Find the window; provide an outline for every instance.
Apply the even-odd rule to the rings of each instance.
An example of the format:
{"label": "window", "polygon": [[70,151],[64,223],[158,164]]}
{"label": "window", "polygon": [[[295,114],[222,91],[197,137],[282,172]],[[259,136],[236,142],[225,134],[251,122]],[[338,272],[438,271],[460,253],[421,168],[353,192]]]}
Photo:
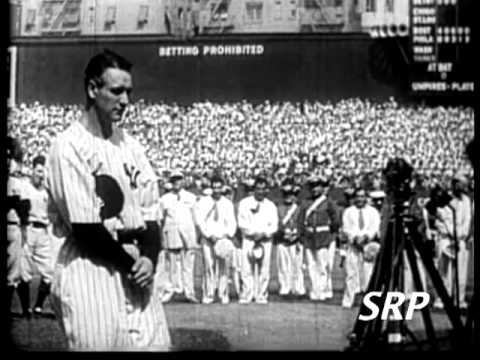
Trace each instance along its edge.
{"label": "window", "polygon": [[263,3],[257,2],[247,2],[246,5],[246,12],[248,22],[257,23],[261,22],[263,15]]}
{"label": "window", "polygon": [[274,19],[277,20],[281,20],[282,18],[282,1],[280,0],[275,0],[274,9]]}
{"label": "window", "polygon": [[26,24],[26,28],[25,26],[26,31],[30,31],[35,27],[36,21],[36,10],[34,9],[28,9],[27,11]]}
{"label": "window", "polygon": [[318,9],[319,7],[317,0],[304,0],[304,8],[307,9]]}
{"label": "window", "polygon": [[392,13],[394,12],[394,1],[392,0],[386,0],[386,11]]}
{"label": "window", "polygon": [[109,31],[112,30],[114,25],[116,21],[116,7],[114,6],[108,6],[107,9],[105,21],[105,30]]}
{"label": "window", "polygon": [[376,12],[376,0],[366,0],[366,12]]}
{"label": "window", "polygon": [[88,21],[89,25],[94,25],[95,23],[95,7],[91,6],[88,10]]}
{"label": "window", "polygon": [[137,22],[137,28],[140,29],[144,28],[147,23],[148,23],[149,7],[148,5],[141,5],[139,8],[139,10]]}
{"label": "window", "polygon": [[62,26],[64,28],[72,28],[77,27],[80,23],[80,8],[81,2],[77,0],[75,1],[68,1],[64,9],[64,16]]}
{"label": "window", "polygon": [[289,17],[291,19],[296,19],[297,15],[297,5],[296,0],[290,0],[290,4]]}

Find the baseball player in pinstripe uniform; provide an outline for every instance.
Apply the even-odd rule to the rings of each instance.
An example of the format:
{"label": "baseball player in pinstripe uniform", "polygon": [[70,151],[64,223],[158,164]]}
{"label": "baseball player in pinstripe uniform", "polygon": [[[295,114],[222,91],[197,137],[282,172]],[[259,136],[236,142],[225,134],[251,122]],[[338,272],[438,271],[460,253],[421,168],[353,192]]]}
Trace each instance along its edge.
{"label": "baseball player in pinstripe uniform", "polygon": [[157,180],[140,144],[117,125],[122,119],[132,89],[131,64],[122,57],[110,51],[106,50],[90,59],[85,71],[86,110],[79,121],[72,123],[53,143],[49,152],[47,184],[51,200],[59,215],[53,226],[58,229],[64,229],[66,239],[59,252],[52,284],[52,298],[55,311],[65,333],[70,348],[80,350],[168,350],[170,346],[170,337],[162,304],[156,300],[153,276],[159,250],[159,231],[152,210],[158,198]]}
{"label": "baseball player in pinstripe uniform", "polygon": [[53,250],[54,244],[50,234],[48,214],[48,193],[44,187],[45,167],[46,158],[40,155],[33,159],[33,173],[31,177],[31,181],[26,182],[26,191],[25,195],[30,201],[31,206],[29,211],[27,232],[26,251],[28,261],[28,265],[27,269],[32,277],[35,270],[41,275],[41,281],[38,289],[37,300],[34,307],[34,314],[41,314],[44,301],[49,293],[51,280],[53,273],[54,258]]}
{"label": "baseball player in pinstripe uniform", "polygon": [[21,305],[23,317],[31,317],[31,311],[29,303],[30,299],[29,282],[31,278],[30,274],[27,270],[25,255],[25,250],[27,233],[28,215],[30,207],[30,202],[25,195],[25,185],[26,181],[22,177],[20,172],[23,155],[20,145],[15,139],[8,137],[6,147],[9,174],[7,182],[7,257],[7,303],[10,311],[14,291],[17,290]]}

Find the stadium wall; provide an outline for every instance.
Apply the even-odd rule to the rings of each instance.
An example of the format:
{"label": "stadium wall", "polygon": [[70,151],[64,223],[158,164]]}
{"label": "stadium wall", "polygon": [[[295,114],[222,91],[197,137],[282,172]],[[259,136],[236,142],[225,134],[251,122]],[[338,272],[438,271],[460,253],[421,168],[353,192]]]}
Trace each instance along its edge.
{"label": "stadium wall", "polygon": [[[83,71],[89,58],[103,48],[109,48],[125,56],[135,64],[133,70],[135,85],[133,98],[156,102],[161,101],[187,104],[196,101],[208,100],[217,102],[247,100],[255,103],[266,99],[295,101],[308,100],[335,101],[343,98],[354,97],[382,100],[395,95],[396,89],[376,80],[369,69],[369,50],[372,40],[365,34],[324,34],[311,36],[242,36],[206,37],[189,41],[155,37],[79,38],[75,40],[64,38],[39,40],[25,38],[13,40],[18,49],[18,66],[17,103],[38,101],[46,104],[71,103],[84,103]],[[214,47],[218,50],[220,45],[241,46],[250,45],[250,52],[239,55],[212,55],[210,50]],[[197,47],[198,55],[180,55],[178,48],[174,55],[170,48],[178,46],[191,49]]]}

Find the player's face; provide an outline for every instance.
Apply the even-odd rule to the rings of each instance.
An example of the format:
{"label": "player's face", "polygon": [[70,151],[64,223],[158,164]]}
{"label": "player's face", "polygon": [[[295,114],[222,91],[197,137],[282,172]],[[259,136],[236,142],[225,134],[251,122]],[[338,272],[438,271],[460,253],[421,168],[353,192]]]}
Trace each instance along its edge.
{"label": "player's face", "polygon": [[215,182],[213,183],[212,184],[212,197],[215,199],[219,199],[221,196],[223,192],[223,186],[221,182]]}
{"label": "player's face", "polygon": [[316,198],[322,195],[326,192],[326,187],[325,187],[322,185],[318,185],[313,188],[312,189],[312,195],[315,199]]}
{"label": "player's face", "polygon": [[33,183],[38,186],[42,184],[44,180],[45,176],[45,168],[43,165],[39,164],[37,164],[33,170],[33,174],[32,179],[33,177]]}
{"label": "player's face", "polygon": [[255,185],[254,192],[254,196],[257,201],[261,201],[266,197],[267,193],[267,185],[264,183],[258,183]]}
{"label": "player's face", "polygon": [[453,193],[457,196],[458,196],[466,191],[466,186],[463,182],[455,180],[452,183],[452,187]]}
{"label": "player's face", "polygon": [[176,192],[180,191],[183,187],[183,179],[178,179],[172,182],[172,189],[175,193]]}
{"label": "player's face", "polygon": [[291,194],[289,194],[285,196],[284,200],[285,204],[289,205],[293,204],[293,203],[295,200],[295,195]]}
{"label": "player's face", "polygon": [[366,194],[364,190],[360,190],[356,192],[356,193],[354,202],[356,207],[360,208],[364,207],[366,205],[367,199]]}
{"label": "player's face", "polygon": [[101,119],[107,120],[113,123],[121,120],[127,105],[129,104],[130,96],[132,89],[132,79],[130,73],[121,69],[113,68],[109,68],[102,74],[103,85],[94,88],[94,96],[95,106],[99,114]]}

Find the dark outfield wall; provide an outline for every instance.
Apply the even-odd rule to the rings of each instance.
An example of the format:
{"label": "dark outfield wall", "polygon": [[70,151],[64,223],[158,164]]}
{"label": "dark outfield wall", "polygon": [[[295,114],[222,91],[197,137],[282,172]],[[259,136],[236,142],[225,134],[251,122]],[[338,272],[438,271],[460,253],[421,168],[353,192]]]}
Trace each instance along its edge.
{"label": "dark outfield wall", "polygon": [[[89,58],[102,48],[107,47],[125,56],[134,63],[134,99],[187,103],[206,100],[217,101],[235,101],[243,99],[256,102],[266,99],[295,101],[304,99],[335,100],[350,97],[358,97],[382,100],[396,94],[394,88],[376,81],[369,70],[369,48],[371,41],[366,35],[325,35],[309,37],[232,37],[200,39],[195,42],[186,42],[143,38],[103,39],[82,39],[75,42],[60,39],[40,42],[32,40],[17,41],[18,51],[18,69],[17,102],[68,103],[83,103],[83,70]],[[262,55],[235,55],[213,56],[201,54],[203,46],[232,44],[262,45],[264,50]],[[197,45],[200,50],[199,56],[179,56],[159,57],[159,47],[175,45],[189,46]]]}

